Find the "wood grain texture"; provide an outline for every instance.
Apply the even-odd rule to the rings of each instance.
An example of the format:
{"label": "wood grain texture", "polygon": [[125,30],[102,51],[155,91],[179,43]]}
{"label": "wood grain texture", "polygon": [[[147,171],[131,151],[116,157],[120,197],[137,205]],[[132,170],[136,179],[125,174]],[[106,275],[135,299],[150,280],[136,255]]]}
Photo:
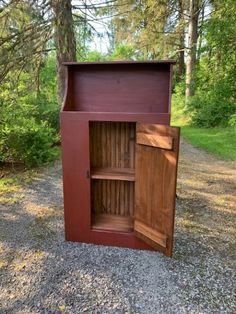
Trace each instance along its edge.
{"label": "wood grain texture", "polygon": [[160,245],[166,249],[167,237],[166,235],[159,232],[150,227],[145,224],[144,224],[139,221],[135,220],[134,223],[134,228],[136,236],[141,234],[143,236],[144,234],[146,238]]}
{"label": "wood grain texture", "polygon": [[132,218],[128,216],[124,216],[107,214],[94,214],[92,217],[92,228],[94,229],[113,230],[125,232],[132,232],[133,230],[133,222]]}
{"label": "wood grain texture", "polygon": [[90,153],[92,188],[92,211],[95,213],[100,213],[115,214],[125,216],[133,216],[134,196],[134,186],[135,172],[134,168],[135,164],[134,160],[135,156],[135,123],[121,122],[90,122]]}
{"label": "wood grain texture", "polygon": [[137,144],[139,144],[156,147],[158,148],[172,150],[173,146],[173,138],[171,137],[155,135],[156,134],[147,134],[139,132],[137,134],[137,141],[136,139]]}
{"label": "wood grain texture", "polygon": [[135,143],[135,123],[129,122],[109,122],[90,122],[90,161],[92,169],[103,168],[110,168],[127,169],[127,173],[130,169],[134,169]]}
{"label": "wood grain texture", "polygon": [[[151,135],[155,135],[174,138],[172,150],[162,149],[150,146],[136,144],[136,161],[135,210],[134,214],[135,220],[160,233],[166,235],[167,241],[165,253],[170,256],[172,253],[175,205],[176,183],[178,154],[179,146],[179,128],[175,128],[166,126],[154,125],[137,124],[137,132]],[[148,234],[146,234],[144,229],[143,235],[148,238]]]}
{"label": "wood grain texture", "polygon": [[101,179],[114,180],[133,181],[135,180],[135,173],[134,169],[126,168],[94,168],[92,169],[91,170],[91,178],[94,179]]}
{"label": "wood grain texture", "polygon": [[[133,202],[134,196],[134,182],[123,181],[109,180],[92,180],[91,187],[91,194],[92,192],[91,202],[92,212],[97,213],[118,214],[116,215],[128,216],[132,217],[133,210],[134,209],[130,207],[133,206],[134,200]],[[125,204],[125,200],[131,200],[131,202],[127,201]]]}

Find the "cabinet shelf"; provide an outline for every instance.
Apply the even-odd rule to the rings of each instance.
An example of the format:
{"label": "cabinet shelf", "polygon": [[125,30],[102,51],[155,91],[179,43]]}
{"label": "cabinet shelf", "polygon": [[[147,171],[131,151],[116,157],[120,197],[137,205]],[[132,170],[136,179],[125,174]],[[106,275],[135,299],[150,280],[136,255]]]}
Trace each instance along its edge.
{"label": "cabinet shelf", "polygon": [[92,217],[92,228],[95,229],[110,230],[114,230],[124,232],[132,232],[133,230],[133,219],[129,216],[114,215],[108,214],[93,214]]}
{"label": "cabinet shelf", "polygon": [[93,179],[97,179],[116,180],[131,181],[135,181],[135,171],[134,169],[126,168],[95,168],[91,170],[91,178]]}

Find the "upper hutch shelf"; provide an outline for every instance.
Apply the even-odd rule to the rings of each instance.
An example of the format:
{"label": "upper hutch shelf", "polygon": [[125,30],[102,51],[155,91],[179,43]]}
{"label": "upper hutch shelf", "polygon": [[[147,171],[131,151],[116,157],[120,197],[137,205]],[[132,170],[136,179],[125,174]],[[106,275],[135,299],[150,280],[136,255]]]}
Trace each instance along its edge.
{"label": "upper hutch shelf", "polygon": [[66,98],[64,103],[63,112],[79,112],[87,118],[89,114],[95,116],[100,113],[106,113],[108,120],[110,114],[118,113],[127,114],[132,113],[132,115],[139,114],[160,114],[165,118],[165,114],[170,115],[170,100],[172,65],[176,62],[171,60],[169,61],[145,61],[139,62],[135,61],[123,62],[116,61],[110,62],[94,62],[84,63],[68,62],[64,63],[67,69],[67,85]]}

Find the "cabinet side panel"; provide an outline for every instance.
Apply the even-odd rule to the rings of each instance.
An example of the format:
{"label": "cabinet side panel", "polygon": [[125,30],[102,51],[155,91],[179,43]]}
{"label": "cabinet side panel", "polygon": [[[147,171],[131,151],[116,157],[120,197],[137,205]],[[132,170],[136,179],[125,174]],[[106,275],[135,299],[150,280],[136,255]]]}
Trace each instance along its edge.
{"label": "cabinet side panel", "polygon": [[73,76],[74,71],[73,68],[70,67],[66,67],[65,70],[65,90],[63,103],[62,107],[62,111],[68,111],[73,110],[73,80],[74,80]]}
{"label": "cabinet side panel", "polygon": [[173,69],[173,65],[171,64],[168,66],[170,67],[169,76],[169,92],[168,107],[168,113],[171,113],[171,106],[172,90],[172,83]]}
{"label": "cabinet side panel", "polygon": [[61,127],[62,149],[63,180],[64,202],[65,230],[65,236],[67,240],[76,241],[82,240],[81,237],[87,233],[90,227],[90,192],[89,165],[89,130],[88,121],[78,121],[69,119],[61,113]]}

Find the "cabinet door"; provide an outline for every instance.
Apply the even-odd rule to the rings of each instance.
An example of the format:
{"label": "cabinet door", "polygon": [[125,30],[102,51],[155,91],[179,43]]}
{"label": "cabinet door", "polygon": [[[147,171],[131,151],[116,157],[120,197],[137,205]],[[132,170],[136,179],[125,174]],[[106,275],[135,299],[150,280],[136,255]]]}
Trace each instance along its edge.
{"label": "cabinet door", "polygon": [[176,127],[172,127],[154,124],[137,124],[136,133],[136,171],[135,194],[134,223],[134,231],[137,237],[141,239],[156,249],[169,256],[173,255],[172,254],[174,223],[176,188],[177,169],[179,146],[179,141],[180,129]]}

